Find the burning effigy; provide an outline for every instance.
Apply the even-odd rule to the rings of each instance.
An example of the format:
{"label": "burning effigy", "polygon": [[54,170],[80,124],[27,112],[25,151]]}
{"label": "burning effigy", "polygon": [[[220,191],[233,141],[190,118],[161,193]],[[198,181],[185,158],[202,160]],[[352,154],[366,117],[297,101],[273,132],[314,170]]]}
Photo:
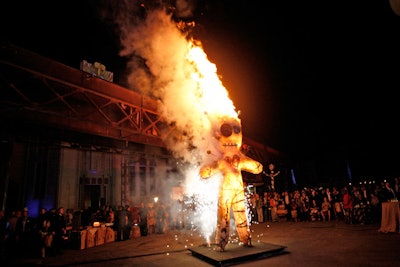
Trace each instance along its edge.
{"label": "burning effigy", "polygon": [[200,170],[200,176],[207,179],[217,173],[221,173],[223,177],[222,180],[218,197],[217,222],[215,240],[219,251],[224,251],[226,246],[229,241],[231,214],[232,211],[236,229],[239,237],[239,241],[245,246],[252,246],[249,224],[247,217],[244,188],[241,171],[249,172],[254,174],[258,174],[262,172],[263,168],[262,164],[257,161],[250,158],[241,152],[242,140],[242,132],[240,119],[227,117],[222,119],[218,125],[215,125],[216,129],[214,135],[218,145],[218,152],[220,152],[220,157],[216,159],[210,164],[202,166]]}
{"label": "burning effigy", "polygon": [[[126,5],[119,9],[117,22],[120,28],[122,50],[119,55],[129,58],[127,79],[130,88],[134,88],[145,94],[157,99],[158,112],[164,123],[173,126],[173,130],[165,129],[165,132],[158,133],[165,145],[177,161],[173,168],[178,166],[185,179],[180,184],[184,196],[195,201],[190,212],[196,213],[186,220],[192,229],[197,229],[209,244],[214,232],[219,250],[223,251],[229,241],[230,233],[236,227],[241,244],[251,246],[248,214],[241,171],[245,171],[256,174],[262,172],[263,166],[258,162],[248,157],[241,151],[242,141],[242,128],[238,113],[217,71],[216,65],[209,61],[200,41],[196,39],[186,28],[194,27],[194,22],[188,27],[187,19],[177,22],[167,9],[154,9],[141,4],[145,9],[145,15],[132,16],[135,12],[135,8],[131,7],[131,1],[125,1]],[[174,179],[159,179],[163,184],[160,188],[167,190],[176,185]],[[175,13],[180,10],[177,6],[172,9]],[[230,221],[234,221],[234,226],[230,226]],[[176,214],[182,211],[177,208]],[[233,214],[233,220],[229,217]]]}

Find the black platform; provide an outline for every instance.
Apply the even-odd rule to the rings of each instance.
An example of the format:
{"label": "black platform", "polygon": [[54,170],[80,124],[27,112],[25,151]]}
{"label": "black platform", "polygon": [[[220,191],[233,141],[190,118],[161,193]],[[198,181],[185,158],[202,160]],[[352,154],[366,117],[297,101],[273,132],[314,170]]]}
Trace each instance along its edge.
{"label": "black platform", "polygon": [[245,262],[253,261],[283,254],[288,253],[285,250],[286,247],[269,243],[259,242],[254,243],[252,247],[244,247],[234,243],[230,243],[225,247],[225,251],[221,252],[217,251],[217,247],[212,245],[212,246],[203,245],[198,247],[189,249],[192,253],[192,255],[205,261],[215,266],[226,266],[238,264]]}

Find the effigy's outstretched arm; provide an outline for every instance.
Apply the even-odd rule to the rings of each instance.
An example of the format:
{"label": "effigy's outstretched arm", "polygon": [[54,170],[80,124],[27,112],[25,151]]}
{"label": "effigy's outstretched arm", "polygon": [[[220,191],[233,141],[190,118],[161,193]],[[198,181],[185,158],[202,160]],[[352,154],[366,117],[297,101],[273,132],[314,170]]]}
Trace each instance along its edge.
{"label": "effigy's outstretched arm", "polygon": [[246,157],[242,157],[240,161],[240,168],[243,172],[244,171],[254,174],[258,174],[262,172],[263,170],[263,165],[259,162],[250,158],[245,156]]}
{"label": "effigy's outstretched arm", "polygon": [[208,165],[202,166],[199,172],[201,178],[208,178],[212,176],[218,172],[220,171],[218,165],[218,161],[214,161],[212,164]]}

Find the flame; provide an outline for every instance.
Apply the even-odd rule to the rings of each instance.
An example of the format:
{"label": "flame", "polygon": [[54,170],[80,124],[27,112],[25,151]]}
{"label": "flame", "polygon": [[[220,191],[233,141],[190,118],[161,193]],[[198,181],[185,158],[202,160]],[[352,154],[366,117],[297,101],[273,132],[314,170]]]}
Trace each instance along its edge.
{"label": "flame", "polygon": [[[130,57],[129,68],[129,87],[138,89],[143,93],[159,99],[158,108],[159,114],[165,122],[176,127],[175,134],[164,139],[164,143],[174,156],[189,164],[179,166],[185,177],[183,188],[186,195],[196,197],[196,213],[192,217],[194,225],[198,226],[203,235],[210,243],[210,235],[215,231],[217,214],[217,200],[221,177],[209,180],[201,179],[198,174],[200,166],[219,157],[215,144],[215,138],[213,125],[223,117],[238,118],[238,114],[228,92],[218,74],[216,65],[209,60],[200,41],[193,38],[188,38],[186,31],[182,31],[183,27],[182,22],[177,23],[163,10],[148,11],[143,21],[131,26],[130,14],[122,14],[118,22],[121,28],[121,40],[122,48],[120,55]],[[167,189],[171,189],[171,186],[162,186]],[[163,176],[159,179],[164,182]]]}
{"label": "flame", "polygon": [[206,114],[211,117],[222,117],[220,116],[238,117],[238,114],[232,101],[229,97],[228,91],[223,85],[217,73],[217,69],[216,65],[208,60],[207,56],[202,47],[200,41],[191,40],[188,44],[188,48],[187,59],[194,67],[195,72],[191,74],[192,79],[197,83],[200,92],[197,96],[197,100],[202,103],[202,106]]}

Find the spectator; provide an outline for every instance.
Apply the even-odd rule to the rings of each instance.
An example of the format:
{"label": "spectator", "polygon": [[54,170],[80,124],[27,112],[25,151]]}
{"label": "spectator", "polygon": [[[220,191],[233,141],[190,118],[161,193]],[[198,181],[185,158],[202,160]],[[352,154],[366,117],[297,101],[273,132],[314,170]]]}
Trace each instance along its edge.
{"label": "spectator", "polygon": [[125,226],[124,233],[124,238],[122,239],[126,240],[130,239],[130,235],[133,224],[133,222],[131,208],[129,205],[125,205],[125,209],[127,218],[127,222]]}
{"label": "spectator", "polygon": [[278,204],[279,194],[275,192],[271,198],[270,199],[270,204],[272,222],[278,222],[278,218],[277,209]]}
{"label": "spectator", "polygon": [[292,205],[291,200],[293,197],[294,196],[287,191],[284,191],[282,195],[283,205],[284,203],[284,209],[288,211],[287,212],[286,217],[287,221],[291,221],[291,209]]}
{"label": "spectator", "polygon": [[264,192],[263,199],[262,198],[263,202],[263,215],[264,221],[270,221],[271,217],[270,219],[269,201],[269,194],[268,192]]}
{"label": "spectator", "polygon": [[341,205],[342,199],[341,195],[339,191],[336,187],[333,187],[332,190],[332,199],[334,214],[336,220],[339,221],[344,219],[344,217],[342,207]]}
{"label": "spectator", "polygon": [[323,199],[323,201],[321,205],[321,216],[323,221],[327,221],[330,222],[331,218],[331,205],[329,201],[327,196],[324,196]]}
{"label": "spectator", "polygon": [[22,216],[22,214],[21,210],[13,210],[9,216],[8,219],[7,236],[6,243],[7,255],[12,257],[18,254],[20,254],[18,250],[19,245],[18,242],[17,225],[18,218]]}
{"label": "spectator", "polygon": [[295,221],[293,222],[298,222],[298,206],[296,202],[296,199],[293,198],[289,201],[291,202],[290,205],[291,220]]}
{"label": "spectator", "polygon": [[372,222],[380,222],[381,220],[381,204],[379,198],[376,196],[374,192],[371,192],[370,194],[370,198],[371,216]]}
{"label": "spectator", "polygon": [[148,210],[143,202],[141,202],[139,209],[140,222],[139,223],[140,228],[141,236],[147,236],[148,232],[147,223],[147,216]]}
{"label": "spectator", "polygon": [[159,203],[157,204],[156,213],[156,232],[157,234],[161,234],[164,233],[165,214],[165,210],[163,205]]}
{"label": "spectator", "polygon": [[257,217],[257,222],[260,223],[264,222],[263,209],[263,201],[259,194],[255,194],[256,204],[255,202],[256,207]]}
{"label": "spectator", "polygon": [[138,225],[140,221],[140,211],[138,207],[136,206],[132,206],[131,209],[132,224],[134,225]]}
{"label": "spectator", "polygon": [[343,190],[342,199],[344,214],[345,218],[345,222],[348,224],[352,224],[353,222],[353,197],[346,187],[344,187]]}
{"label": "spectator", "polygon": [[6,247],[7,229],[7,221],[4,210],[0,210],[0,260],[1,262],[5,262],[6,258]]}
{"label": "spectator", "polygon": [[381,189],[380,198],[381,202],[388,202],[392,200],[397,199],[396,196],[395,192],[391,187],[389,182],[385,182],[384,185],[385,186]]}
{"label": "spectator", "polygon": [[317,201],[314,197],[314,199],[312,199],[310,207],[310,217],[313,222],[321,220],[320,215],[320,208],[317,203]]}
{"label": "spectator", "polygon": [[46,210],[47,209],[42,208],[40,212],[38,222],[38,226],[40,237],[40,255],[43,260],[46,256],[48,251],[51,249],[54,236],[53,235],[54,229],[52,229],[52,226],[50,217]]}
{"label": "spectator", "polygon": [[156,233],[156,212],[154,208],[155,207],[150,206],[148,210],[147,217],[147,224],[148,234],[151,235]]}
{"label": "spectator", "polygon": [[164,225],[163,232],[166,233],[169,231],[172,224],[172,221],[170,213],[170,207],[168,204],[164,209]]}
{"label": "spectator", "polygon": [[299,208],[299,219],[302,221],[310,221],[310,201],[308,196],[305,190],[302,190],[301,192]]}
{"label": "spectator", "polygon": [[34,249],[35,248],[31,246],[34,244],[34,223],[35,225],[34,218],[33,218],[29,216],[29,212],[27,207],[26,206],[23,210],[22,214],[17,220],[16,225],[16,229],[18,240],[19,245],[24,256],[25,254],[31,253]]}
{"label": "spectator", "polygon": [[119,206],[117,212],[116,211],[115,224],[115,229],[117,233],[116,241],[123,241],[125,236],[124,235],[125,230],[126,232],[126,227],[128,223],[128,219],[126,211],[123,206]]}
{"label": "spectator", "polygon": [[110,207],[108,207],[108,211],[106,213],[106,223],[114,223],[115,221],[115,214],[113,209],[110,205]]}
{"label": "spectator", "polygon": [[364,224],[366,221],[366,209],[367,207],[366,202],[362,195],[363,194],[357,194],[354,200],[353,209],[353,223],[360,224]]}
{"label": "spectator", "polygon": [[72,227],[73,219],[74,214],[73,209],[68,208],[66,211],[65,217],[66,219],[66,225]]}
{"label": "spectator", "polygon": [[53,240],[52,248],[53,252],[54,255],[61,254],[63,254],[62,250],[64,241],[66,238],[66,228],[65,211],[63,207],[59,207],[51,222],[52,226],[53,234],[54,235]]}

